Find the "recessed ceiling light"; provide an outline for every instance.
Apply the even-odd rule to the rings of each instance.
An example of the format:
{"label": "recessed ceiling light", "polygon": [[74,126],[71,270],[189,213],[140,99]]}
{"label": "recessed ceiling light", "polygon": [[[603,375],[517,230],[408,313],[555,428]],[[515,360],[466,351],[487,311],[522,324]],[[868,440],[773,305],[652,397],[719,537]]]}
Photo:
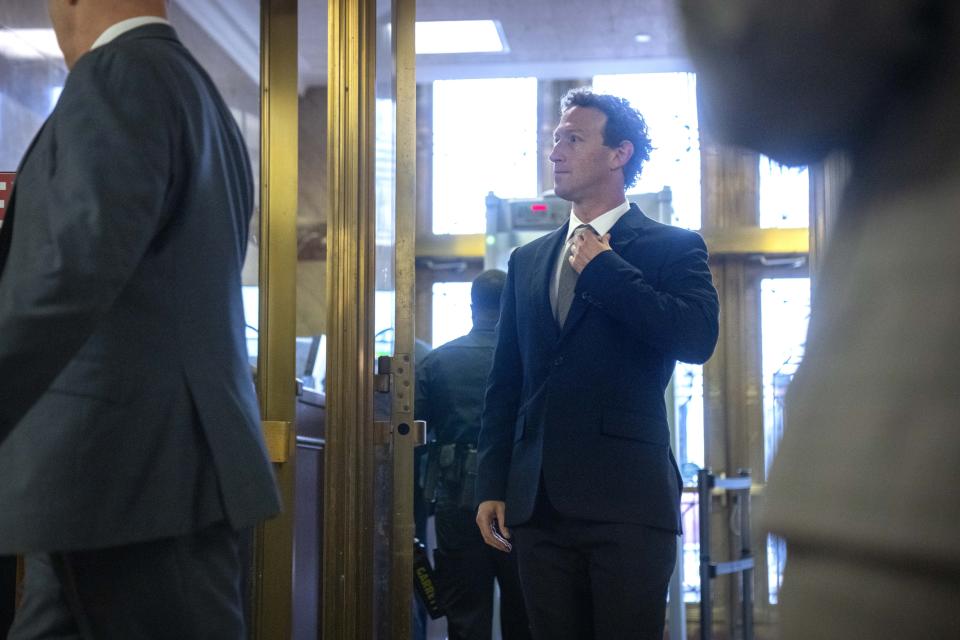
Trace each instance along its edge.
{"label": "recessed ceiling light", "polygon": [[634,36],[634,40],[638,43],[647,43],[651,42],[653,38],[651,34],[645,33],[639,33]]}
{"label": "recessed ceiling light", "polygon": [[509,50],[499,22],[495,20],[467,20],[463,21],[435,21],[415,22],[416,54],[490,53],[505,53]]}
{"label": "recessed ceiling light", "polygon": [[58,45],[54,31],[50,29],[35,28],[27,29],[12,29],[0,28],[0,55],[7,58],[24,59],[62,58],[62,54]]}

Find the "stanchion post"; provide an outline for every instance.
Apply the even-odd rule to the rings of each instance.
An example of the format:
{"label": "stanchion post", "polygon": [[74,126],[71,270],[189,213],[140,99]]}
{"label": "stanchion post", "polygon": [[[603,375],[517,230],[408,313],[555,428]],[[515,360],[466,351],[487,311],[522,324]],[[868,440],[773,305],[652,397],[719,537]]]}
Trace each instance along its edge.
{"label": "stanchion post", "polygon": [[699,520],[700,570],[700,640],[710,640],[712,633],[712,608],[710,562],[710,504],[713,475],[709,469],[700,469],[697,474]]}

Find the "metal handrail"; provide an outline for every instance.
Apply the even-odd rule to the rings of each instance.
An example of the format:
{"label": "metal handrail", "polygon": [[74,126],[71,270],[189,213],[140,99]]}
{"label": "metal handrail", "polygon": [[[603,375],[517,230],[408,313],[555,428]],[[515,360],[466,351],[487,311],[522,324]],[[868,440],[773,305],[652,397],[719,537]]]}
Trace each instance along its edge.
{"label": "metal handrail", "polygon": [[[742,594],[741,610],[744,640],[753,640],[753,607],[752,578],[754,563],[751,548],[750,525],[750,495],[753,490],[749,470],[740,469],[736,477],[717,477],[708,468],[698,471],[700,560],[701,595],[700,612],[700,640],[710,640],[712,633],[711,579],[719,575],[740,573]],[[710,524],[711,496],[716,492],[722,494],[733,493],[739,507],[740,523],[740,557],[735,560],[717,563],[711,561],[710,548]]]}

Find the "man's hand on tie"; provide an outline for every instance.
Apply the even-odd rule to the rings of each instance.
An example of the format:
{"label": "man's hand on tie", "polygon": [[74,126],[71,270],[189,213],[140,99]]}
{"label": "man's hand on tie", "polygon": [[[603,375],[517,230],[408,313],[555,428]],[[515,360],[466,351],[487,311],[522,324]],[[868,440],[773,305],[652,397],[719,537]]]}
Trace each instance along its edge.
{"label": "man's hand on tie", "polygon": [[569,259],[572,268],[579,274],[594,257],[602,252],[612,250],[609,243],[611,234],[607,233],[601,238],[595,233],[585,229],[577,233],[575,233],[571,240],[571,255]]}

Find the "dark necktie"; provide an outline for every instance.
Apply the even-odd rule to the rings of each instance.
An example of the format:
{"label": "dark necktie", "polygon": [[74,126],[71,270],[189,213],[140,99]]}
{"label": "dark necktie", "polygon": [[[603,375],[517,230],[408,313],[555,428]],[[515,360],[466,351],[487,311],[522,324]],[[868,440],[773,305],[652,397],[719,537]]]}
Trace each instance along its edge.
{"label": "dark necktie", "polygon": [[574,292],[579,275],[570,264],[569,259],[571,255],[571,247],[578,233],[591,232],[595,234],[595,230],[589,225],[581,224],[574,231],[567,242],[564,257],[559,267],[560,271],[556,299],[556,315],[559,326],[563,327],[571,306]]}

